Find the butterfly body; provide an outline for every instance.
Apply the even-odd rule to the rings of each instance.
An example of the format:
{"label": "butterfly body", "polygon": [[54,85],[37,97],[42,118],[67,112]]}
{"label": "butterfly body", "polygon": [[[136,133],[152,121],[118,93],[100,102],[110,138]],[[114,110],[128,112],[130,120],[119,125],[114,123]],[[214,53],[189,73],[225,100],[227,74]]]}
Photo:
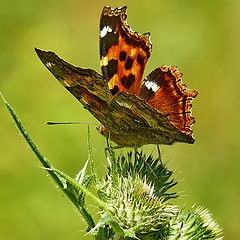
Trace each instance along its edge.
{"label": "butterfly body", "polygon": [[193,98],[197,96],[197,91],[187,89],[181,79],[182,75],[175,66],[168,67],[164,65],[155,69],[143,80],[143,73],[151,51],[150,33],[140,34],[131,30],[126,21],[126,7],[116,8],[105,7],[102,13],[100,23],[100,63],[103,76],[93,70],[76,67],[64,61],[52,52],[47,52],[36,49],[38,55],[43,63],[64,86],[70,92],[81,102],[86,109],[98,119],[101,124],[99,128],[100,132],[120,146],[125,147],[138,147],[147,144],[165,144],[169,145],[175,142],[180,142],[193,143],[191,125],[195,122],[191,114],[191,103]]}

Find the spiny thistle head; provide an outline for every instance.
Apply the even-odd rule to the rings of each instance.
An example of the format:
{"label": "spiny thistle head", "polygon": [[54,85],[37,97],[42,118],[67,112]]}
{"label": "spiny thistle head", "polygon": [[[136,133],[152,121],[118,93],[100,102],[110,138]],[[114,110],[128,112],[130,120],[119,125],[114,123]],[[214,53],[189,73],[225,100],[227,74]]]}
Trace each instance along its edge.
{"label": "spiny thistle head", "polygon": [[150,231],[157,231],[169,222],[169,221],[177,212],[176,208],[171,205],[172,204],[164,203],[164,198],[159,198],[153,194],[154,190],[150,183],[147,183],[145,179],[142,179],[138,176],[134,177],[130,176],[128,177],[120,177],[118,182],[118,186],[114,187],[109,187],[108,192],[109,196],[107,202],[114,209],[114,213],[113,213],[119,224],[123,229],[129,229],[134,228],[137,233],[147,233]]}
{"label": "spiny thistle head", "polygon": [[[100,195],[103,200],[114,209],[113,214],[115,219],[121,227],[127,233],[131,233],[131,237],[135,237],[144,234],[150,234],[158,232],[167,226],[171,218],[173,218],[178,212],[177,208],[166,202],[166,197],[162,192],[160,195],[161,189],[156,189],[155,183],[159,183],[159,178],[163,177],[160,182],[168,184],[167,180],[169,179],[169,173],[160,162],[152,161],[143,154],[139,153],[133,158],[131,152],[127,158],[120,156],[116,162],[113,160],[107,178],[102,184],[101,192]],[[166,175],[162,176],[158,174],[160,170],[165,170]],[[103,216],[107,215],[103,210]],[[112,181],[114,177],[116,181]],[[117,173],[115,177],[114,173]]]}
{"label": "spiny thistle head", "polygon": [[161,197],[167,200],[170,198],[175,198],[179,196],[175,192],[169,193],[168,189],[170,189],[178,183],[171,179],[173,172],[167,169],[165,165],[159,160],[159,157],[154,159],[155,158],[151,155],[148,156],[141,151],[139,153],[138,151],[134,153],[131,150],[126,156],[120,155],[117,159],[113,158],[111,160],[108,177],[110,181],[114,176],[114,171],[117,171],[117,175],[123,177],[128,178],[130,175],[133,179],[137,178],[144,179],[148,185],[149,183],[153,189],[154,194],[158,197]]}
{"label": "spiny thistle head", "polygon": [[199,207],[195,209],[193,208],[186,212],[182,209],[179,213],[178,216],[170,221],[170,225],[169,240],[186,240],[207,239],[211,239],[220,240],[224,238],[220,236],[222,235],[222,230],[220,227],[209,212],[208,210],[202,207]]}

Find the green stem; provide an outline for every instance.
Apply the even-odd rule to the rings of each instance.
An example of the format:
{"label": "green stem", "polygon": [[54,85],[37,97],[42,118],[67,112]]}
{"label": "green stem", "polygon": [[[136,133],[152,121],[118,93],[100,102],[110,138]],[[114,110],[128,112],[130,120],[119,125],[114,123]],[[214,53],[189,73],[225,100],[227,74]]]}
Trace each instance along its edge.
{"label": "green stem", "polygon": [[89,190],[85,188],[80,184],[72,178],[67,175],[61,171],[57,169],[51,168],[47,170],[55,172],[66,180],[71,184],[81,191],[87,196],[91,198],[93,200],[101,207],[108,211],[112,211],[113,209],[109,207],[110,206],[99,199],[99,198],[92,194]]}
{"label": "green stem", "polygon": [[[52,167],[52,165],[48,160],[40,151],[36,144],[33,141],[21,122],[16,113],[11,106],[10,106],[1,93],[0,94],[3,99],[5,104],[13,119],[17,126],[17,127],[22,134],[25,139],[30,147],[42,164],[46,169],[51,169]],[[63,185],[60,179],[51,171],[47,170],[51,177],[55,180],[59,187],[63,188]],[[68,195],[69,195],[67,191],[64,192]],[[71,199],[73,198],[71,197],[70,197]]]}
{"label": "green stem", "polygon": [[[19,130],[20,131],[30,147],[42,164],[44,168],[48,171],[49,174],[63,191],[71,201],[77,209],[81,212],[83,212],[83,210],[79,208],[78,201],[76,198],[68,189],[64,188],[64,186],[61,180],[58,175],[57,175],[51,170],[53,167],[52,165],[48,160],[41,152],[37,146],[33,141],[15,112],[11,106],[8,103],[3,96],[1,92],[0,91],[0,95],[2,98],[16,125]],[[90,228],[94,228],[95,224],[93,220],[90,216],[89,213],[88,215],[84,215],[84,217],[88,223]]]}

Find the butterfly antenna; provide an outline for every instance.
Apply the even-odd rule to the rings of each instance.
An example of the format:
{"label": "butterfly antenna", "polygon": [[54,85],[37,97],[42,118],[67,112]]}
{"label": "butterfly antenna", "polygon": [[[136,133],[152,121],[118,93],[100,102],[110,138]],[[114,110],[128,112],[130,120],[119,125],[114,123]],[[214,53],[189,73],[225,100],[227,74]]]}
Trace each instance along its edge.
{"label": "butterfly antenna", "polygon": [[47,125],[65,125],[76,124],[80,124],[95,125],[100,125],[96,123],[82,122],[53,122],[49,121],[51,122],[46,122]]}

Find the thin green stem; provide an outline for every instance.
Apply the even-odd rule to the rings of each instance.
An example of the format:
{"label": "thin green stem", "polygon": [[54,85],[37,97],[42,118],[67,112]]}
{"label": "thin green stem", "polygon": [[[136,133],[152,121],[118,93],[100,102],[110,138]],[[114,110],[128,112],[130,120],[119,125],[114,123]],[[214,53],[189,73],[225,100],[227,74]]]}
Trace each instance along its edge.
{"label": "thin green stem", "polygon": [[[46,169],[51,169],[52,167],[52,165],[48,160],[41,152],[37,146],[33,141],[25,128],[14,110],[8,103],[3,96],[1,92],[0,91],[0,96],[1,96],[4,102],[14,121],[17,127],[22,134],[24,138],[27,142],[30,147],[42,164]],[[49,174],[55,181],[59,187],[63,188],[63,190],[65,193],[70,199],[77,208],[77,203],[74,199],[72,194],[69,193],[64,187],[62,182],[56,174],[52,171],[47,170]]]}
{"label": "thin green stem", "polygon": [[78,200],[74,194],[70,191],[68,189],[64,188],[64,185],[62,181],[57,174],[56,174],[51,170],[53,167],[52,165],[45,156],[41,152],[28,133],[19,118],[14,110],[8,103],[3,96],[1,92],[0,91],[0,95],[2,98],[16,125],[19,130],[20,131],[30,147],[42,164],[44,168],[48,171],[49,174],[63,191],[74,205],[82,214],[88,224],[90,229],[94,227],[95,225],[94,221],[91,216],[87,211],[87,210],[78,204]]}
{"label": "thin green stem", "polygon": [[72,178],[61,171],[57,169],[51,168],[47,170],[55,172],[66,180],[71,184],[77,188],[81,191],[87,196],[91,198],[93,200],[101,207],[108,211],[113,211],[113,209],[107,204],[102,201],[97,197],[91,193],[88,189],[85,188],[80,184]]}

